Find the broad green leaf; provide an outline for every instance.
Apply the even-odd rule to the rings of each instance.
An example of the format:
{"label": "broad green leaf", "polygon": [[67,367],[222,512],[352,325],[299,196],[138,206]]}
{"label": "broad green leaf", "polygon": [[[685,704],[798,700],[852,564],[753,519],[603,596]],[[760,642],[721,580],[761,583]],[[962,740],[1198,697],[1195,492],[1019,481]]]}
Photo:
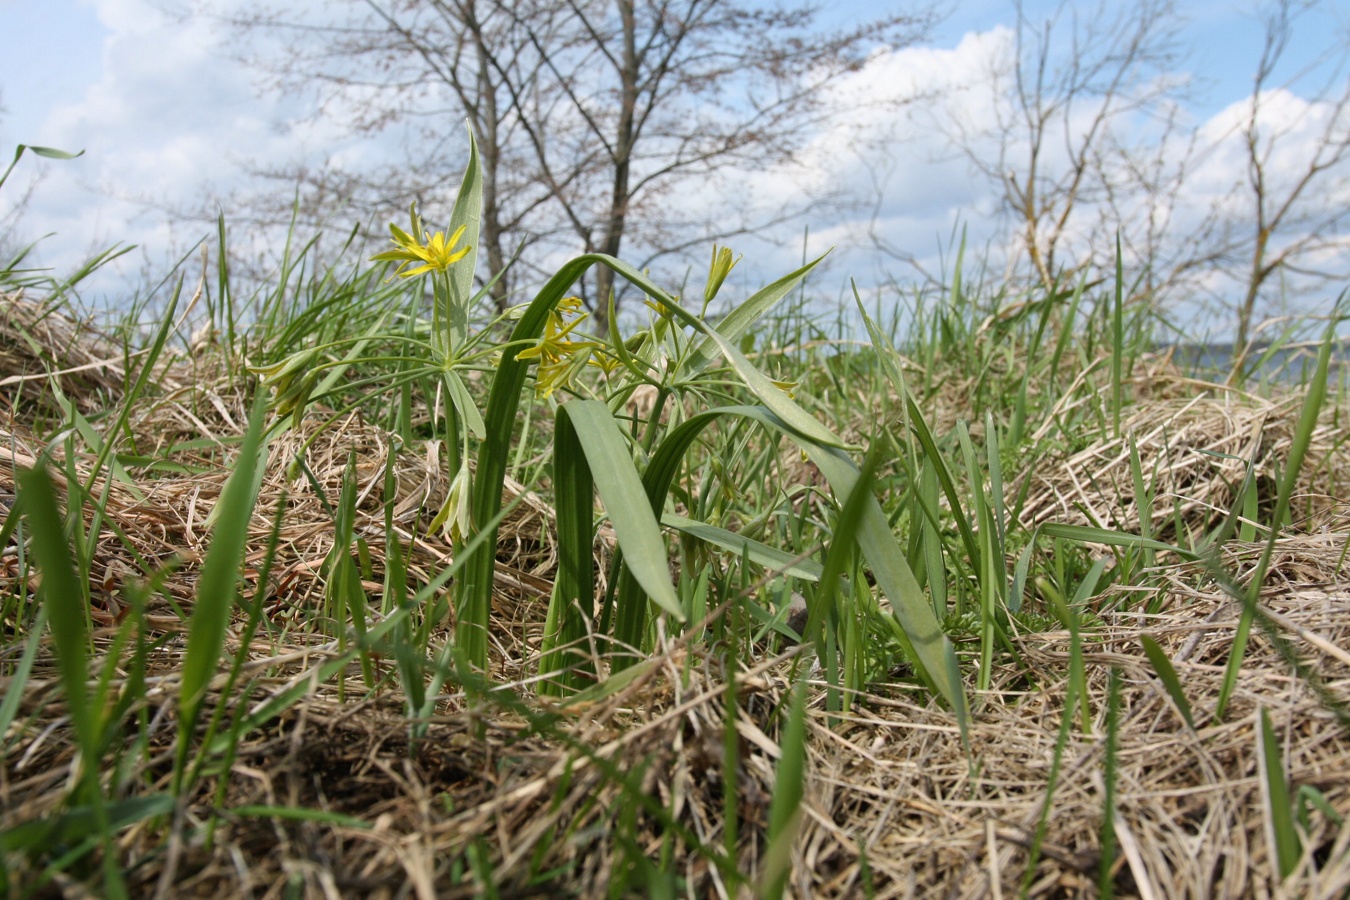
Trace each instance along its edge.
{"label": "broad green leaf", "polygon": [[555,695],[583,688],[582,679],[587,675],[593,676],[593,666],[583,673],[580,668],[588,663],[584,656],[579,657],[570,649],[587,635],[595,590],[594,555],[594,478],[571,414],[572,402],[560,409],[555,421],[554,448],[552,461],[558,548],[558,568],[546,618],[539,669],[541,675],[562,671],[561,679],[545,681],[542,690]]}
{"label": "broad green leaf", "polygon": [[444,371],[444,380],[451,400],[462,421],[467,424],[473,437],[481,441],[484,436],[486,428],[482,417],[472,397],[458,374],[452,370]]}
{"label": "broad green leaf", "polygon": [[465,346],[468,336],[468,308],[474,293],[473,286],[479,252],[480,229],[483,188],[479,153],[472,126],[467,126],[470,145],[469,160],[452,211],[447,233],[452,235],[461,226],[466,227],[461,241],[470,248],[469,253],[450,268],[449,274],[452,296],[449,324],[453,340],[452,347],[461,348]]}
{"label": "broad green leaf", "polygon": [[[654,602],[678,621],[684,621],[684,616],[670,578],[667,550],[656,518],[620,427],[607,407],[598,400],[573,400],[559,407],[559,418],[567,417],[588,463],[595,485],[613,525],[619,547],[623,550],[626,564],[643,589]],[[567,452],[570,448],[560,447],[556,452]]]}
{"label": "broad green leaf", "polygon": [[[584,254],[562,265],[523,312],[503,349],[484,416],[485,436],[479,450],[473,488],[473,519],[476,528],[495,519],[500,507],[507,463],[511,452],[511,441],[528,372],[528,364],[518,359],[518,353],[541,335],[549,313],[591,265],[603,264],[647,294],[660,299],[679,319],[708,334],[714,333],[708,325],[682,308],[643,273],[604,254]],[[496,531],[492,530],[484,547],[470,557],[456,586],[456,605],[460,628],[456,637],[470,662],[481,667],[486,663],[486,640],[495,557],[491,548],[495,547]],[[784,416],[783,421],[801,433],[818,436],[824,444],[838,446],[843,443],[798,406],[751,365],[740,352],[719,336],[714,338],[739,374],[754,381],[749,386],[769,407]]]}

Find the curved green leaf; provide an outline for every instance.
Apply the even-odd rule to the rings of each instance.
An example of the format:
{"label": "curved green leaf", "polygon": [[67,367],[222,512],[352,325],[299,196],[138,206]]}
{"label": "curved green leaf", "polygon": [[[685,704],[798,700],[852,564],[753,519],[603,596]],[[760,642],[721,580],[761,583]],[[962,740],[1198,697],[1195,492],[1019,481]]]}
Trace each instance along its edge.
{"label": "curved green leaf", "polygon": [[[726,340],[734,343],[762,316],[778,303],[814,268],[829,254],[824,254],[801,268],[760,289],[718,322],[714,330]],[[706,369],[721,353],[717,344],[710,336],[706,336],[682,362],[678,374],[682,378],[695,375]]]}
{"label": "curved green leaf", "polygon": [[812,582],[819,581],[822,567],[819,563],[779,549],[723,528],[672,513],[664,513],[661,519],[662,524],[741,557],[774,572]]}

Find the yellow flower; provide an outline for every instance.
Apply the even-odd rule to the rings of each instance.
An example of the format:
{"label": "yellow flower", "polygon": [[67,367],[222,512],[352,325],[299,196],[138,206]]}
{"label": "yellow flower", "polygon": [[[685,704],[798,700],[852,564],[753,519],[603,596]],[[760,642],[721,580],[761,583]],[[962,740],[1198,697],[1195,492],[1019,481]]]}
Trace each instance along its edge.
{"label": "yellow flower", "polygon": [[[582,367],[598,344],[592,341],[579,341],[571,339],[570,334],[588,315],[581,312],[581,301],[574,296],[562,300],[549,312],[542,335],[534,346],[518,352],[517,359],[537,359],[540,365],[536,375],[536,394],[546,400],[557,388],[566,386],[575,372]],[[577,318],[569,323],[565,316],[579,313]]]}
{"label": "yellow flower", "polygon": [[607,376],[623,367],[623,362],[619,357],[606,353],[598,353],[588,361],[587,365],[601,369]]}
{"label": "yellow flower", "polygon": [[733,261],[731,248],[724,247],[720,248],[714,243],[708,279],[705,288],[705,304],[711,303],[716,296],[729,273],[739,261],[741,257],[737,257]]}
{"label": "yellow flower", "polygon": [[[467,255],[472,247],[454,248],[466,232],[466,226],[461,225],[447,241],[444,232],[439,231],[430,235],[420,227],[422,223],[413,206],[411,210],[412,233],[406,232],[391,223],[392,240],[399,248],[371,256],[371,261],[396,261],[401,263],[395,275],[406,278],[429,272],[444,272],[451,265]],[[420,243],[415,235],[420,231],[423,236]],[[410,270],[407,266],[416,266]]]}
{"label": "yellow flower", "polygon": [[644,299],[645,305],[656,313],[661,319],[672,319],[673,313],[663,302],[649,298]]}

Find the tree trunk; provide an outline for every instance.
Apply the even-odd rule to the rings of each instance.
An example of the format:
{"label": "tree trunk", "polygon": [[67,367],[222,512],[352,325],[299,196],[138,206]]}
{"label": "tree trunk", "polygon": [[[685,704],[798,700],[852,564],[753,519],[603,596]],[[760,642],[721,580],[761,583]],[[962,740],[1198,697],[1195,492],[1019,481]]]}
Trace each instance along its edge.
{"label": "tree trunk", "polygon": [[[597,251],[617,258],[621,248],[629,199],[631,157],[633,149],[640,63],[637,53],[634,0],[617,0],[622,30],[623,49],[620,72],[621,106],[613,148],[613,178],[610,204],[603,235]],[[602,335],[607,328],[609,299],[614,287],[614,274],[608,267],[599,267],[596,271],[596,293],[593,310],[594,328]]]}

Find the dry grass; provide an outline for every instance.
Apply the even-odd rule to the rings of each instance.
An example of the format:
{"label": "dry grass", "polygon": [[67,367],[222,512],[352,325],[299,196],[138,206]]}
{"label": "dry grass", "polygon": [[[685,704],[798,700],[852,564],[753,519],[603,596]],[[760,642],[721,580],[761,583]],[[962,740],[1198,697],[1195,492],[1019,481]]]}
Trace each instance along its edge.
{"label": "dry grass", "polygon": [[[1350,889],[1350,829],[1314,812],[1299,870],[1281,886],[1275,877],[1257,761],[1257,710],[1271,712],[1293,785],[1317,789],[1341,817],[1350,817],[1350,731],[1313,688],[1350,705],[1350,578],[1344,569],[1350,520],[1333,512],[1347,501],[1343,433],[1326,428],[1316,438],[1306,494],[1319,496],[1317,528],[1282,538],[1262,598],[1272,632],[1256,631],[1226,720],[1210,721],[1240,609],[1201,564],[1160,569],[1147,590],[1158,614],[1104,612],[1084,648],[1092,723],[1071,732],[1056,783],[1050,778],[1068,682],[1069,634],[1044,631],[1015,637],[1021,662],[1002,661],[992,690],[978,698],[966,748],[952,717],[906,684],[877,684],[833,721],[817,701],[811,709],[803,824],[793,852],[790,888],[797,896],[995,897],[1016,895],[1045,805],[1050,809],[1029,893],[1049,897],[1097,896],[1108,673],[1121,673],[1116,829],[1122,853],[1112,879],[1117,895],[1145,897],[1344,897]],[[645,673],[619,692],[540,726],[539,717],[555,710],[536,700],[519,709],[460,694],[444,699],[425,739],[413,745],[396,689],[368,696],[355,669],[342,684],[320,684],[282,717],[243,738],[231,770],[206,778],[187,804],[180,831],[154,819],[121,832],[118,844],[133,896],[456,897],[478,893],[464,854],[478,846],[504,896],[598,896],[635,857],[666,858],[694,897],[745,893],[686,839],[721,847],[725,791],[735,789],[740,815],[737,867],[753,880],[762,871],[780,725],[794,654],[763,655],[739,678],[735,712],[729,718],[723,665],[703,648],[668,640]],[[166,638],[156,651],[141,714],[150,744],[133,755],[132,791],[164,791],[169,778],[183,622],[168,601],[190,604],[210,511],[228,471],[228,448],[176,456],[192,472],[137,472],[134,485],[112,482],[94,561],[95,645],[106,650],[137,560],[181,559],[147,622]],[[1287,444],[1293,401],[1204,394],[1139,403],[1128,427],[1166,496],[1151,513],[1159,526],[1175,504],[1196,524],[1223,507],[1242,464],[1213,453],[1252,459],[1267,473]],[[255,636],[248,670],[257,677],[250,707],[336,651],[307,624],[321,602],[320,566],[332,545],[331,524],[308,481],[287,481],[284,464],[301,436],[288,433],[276,443],[250,536],[249,565],[257,566],[277,503],[286,507],[278,561],[265,593],[272,636]],[[50,647],[44,646],[0,755],[0,829],[60,811],[73,765],[73,745]],[[502,531],[492,675],[509,684],[530,675],[552,574],[551,511],[527,496]],[[1037,467],[1028,521],[1087,521],[1124,528],[1137,521],[1123,442],[1105,442]],[[369,537],[377,581],[382,570],[384,469],[393,438],[355,418],[321,436],[306,459],[330,499],[336,497],[350,451],[357,455],[359,533]],[[229,434],[246,417],[239,385],[177,375],[196,363],[175,357],[132,426],[136,434]],[[443,467],[424,450],[397,454],[396,527],[413,549],[412,579],[424,583],[448,560],[448,546],[424,529],[447,489]],[[19,423],[42,401],[38,380],[0,383],[13,414],[0,450],[0,491],[13,491],[13,467],[32,461],[42,443]],[[7,349],[57,341],[35,355],[59,369],[98,361],[99,353],[57,359],[78,326],[52,320],[36,331],[12,301]],[[1200,729],[1188,730],[1140,649],[1142,634],[1158,640],[1177,668]],[[349,825],[236,814],[250,805],[305,807],[356,817]],[[658,800],[686,837],[644,812],[626,832],[617,818],[634,790]],[[123,379],[112,363],[71,373],[112,395]],[[1224,567],[1242,577],[1260,549],[1234,542],[1224,548]],[[209,817],[219,787],[225,810],[210,845],[189,835]],[[5,621],[0,697],[18,651],[14,621]],[[734,774],[725,770],[723,725],[735,720],[740,757]],[[89,896],[83,885],[63,873],[40,893]],[[1273,633],[1287,643],[1317,682],[1296,676]],[[3,557],[7,592],[17,589],[15,547]],[[21,882],[38,874],[16,855],[6,861]],[[66,461],[83,479],[87,457]]]}

